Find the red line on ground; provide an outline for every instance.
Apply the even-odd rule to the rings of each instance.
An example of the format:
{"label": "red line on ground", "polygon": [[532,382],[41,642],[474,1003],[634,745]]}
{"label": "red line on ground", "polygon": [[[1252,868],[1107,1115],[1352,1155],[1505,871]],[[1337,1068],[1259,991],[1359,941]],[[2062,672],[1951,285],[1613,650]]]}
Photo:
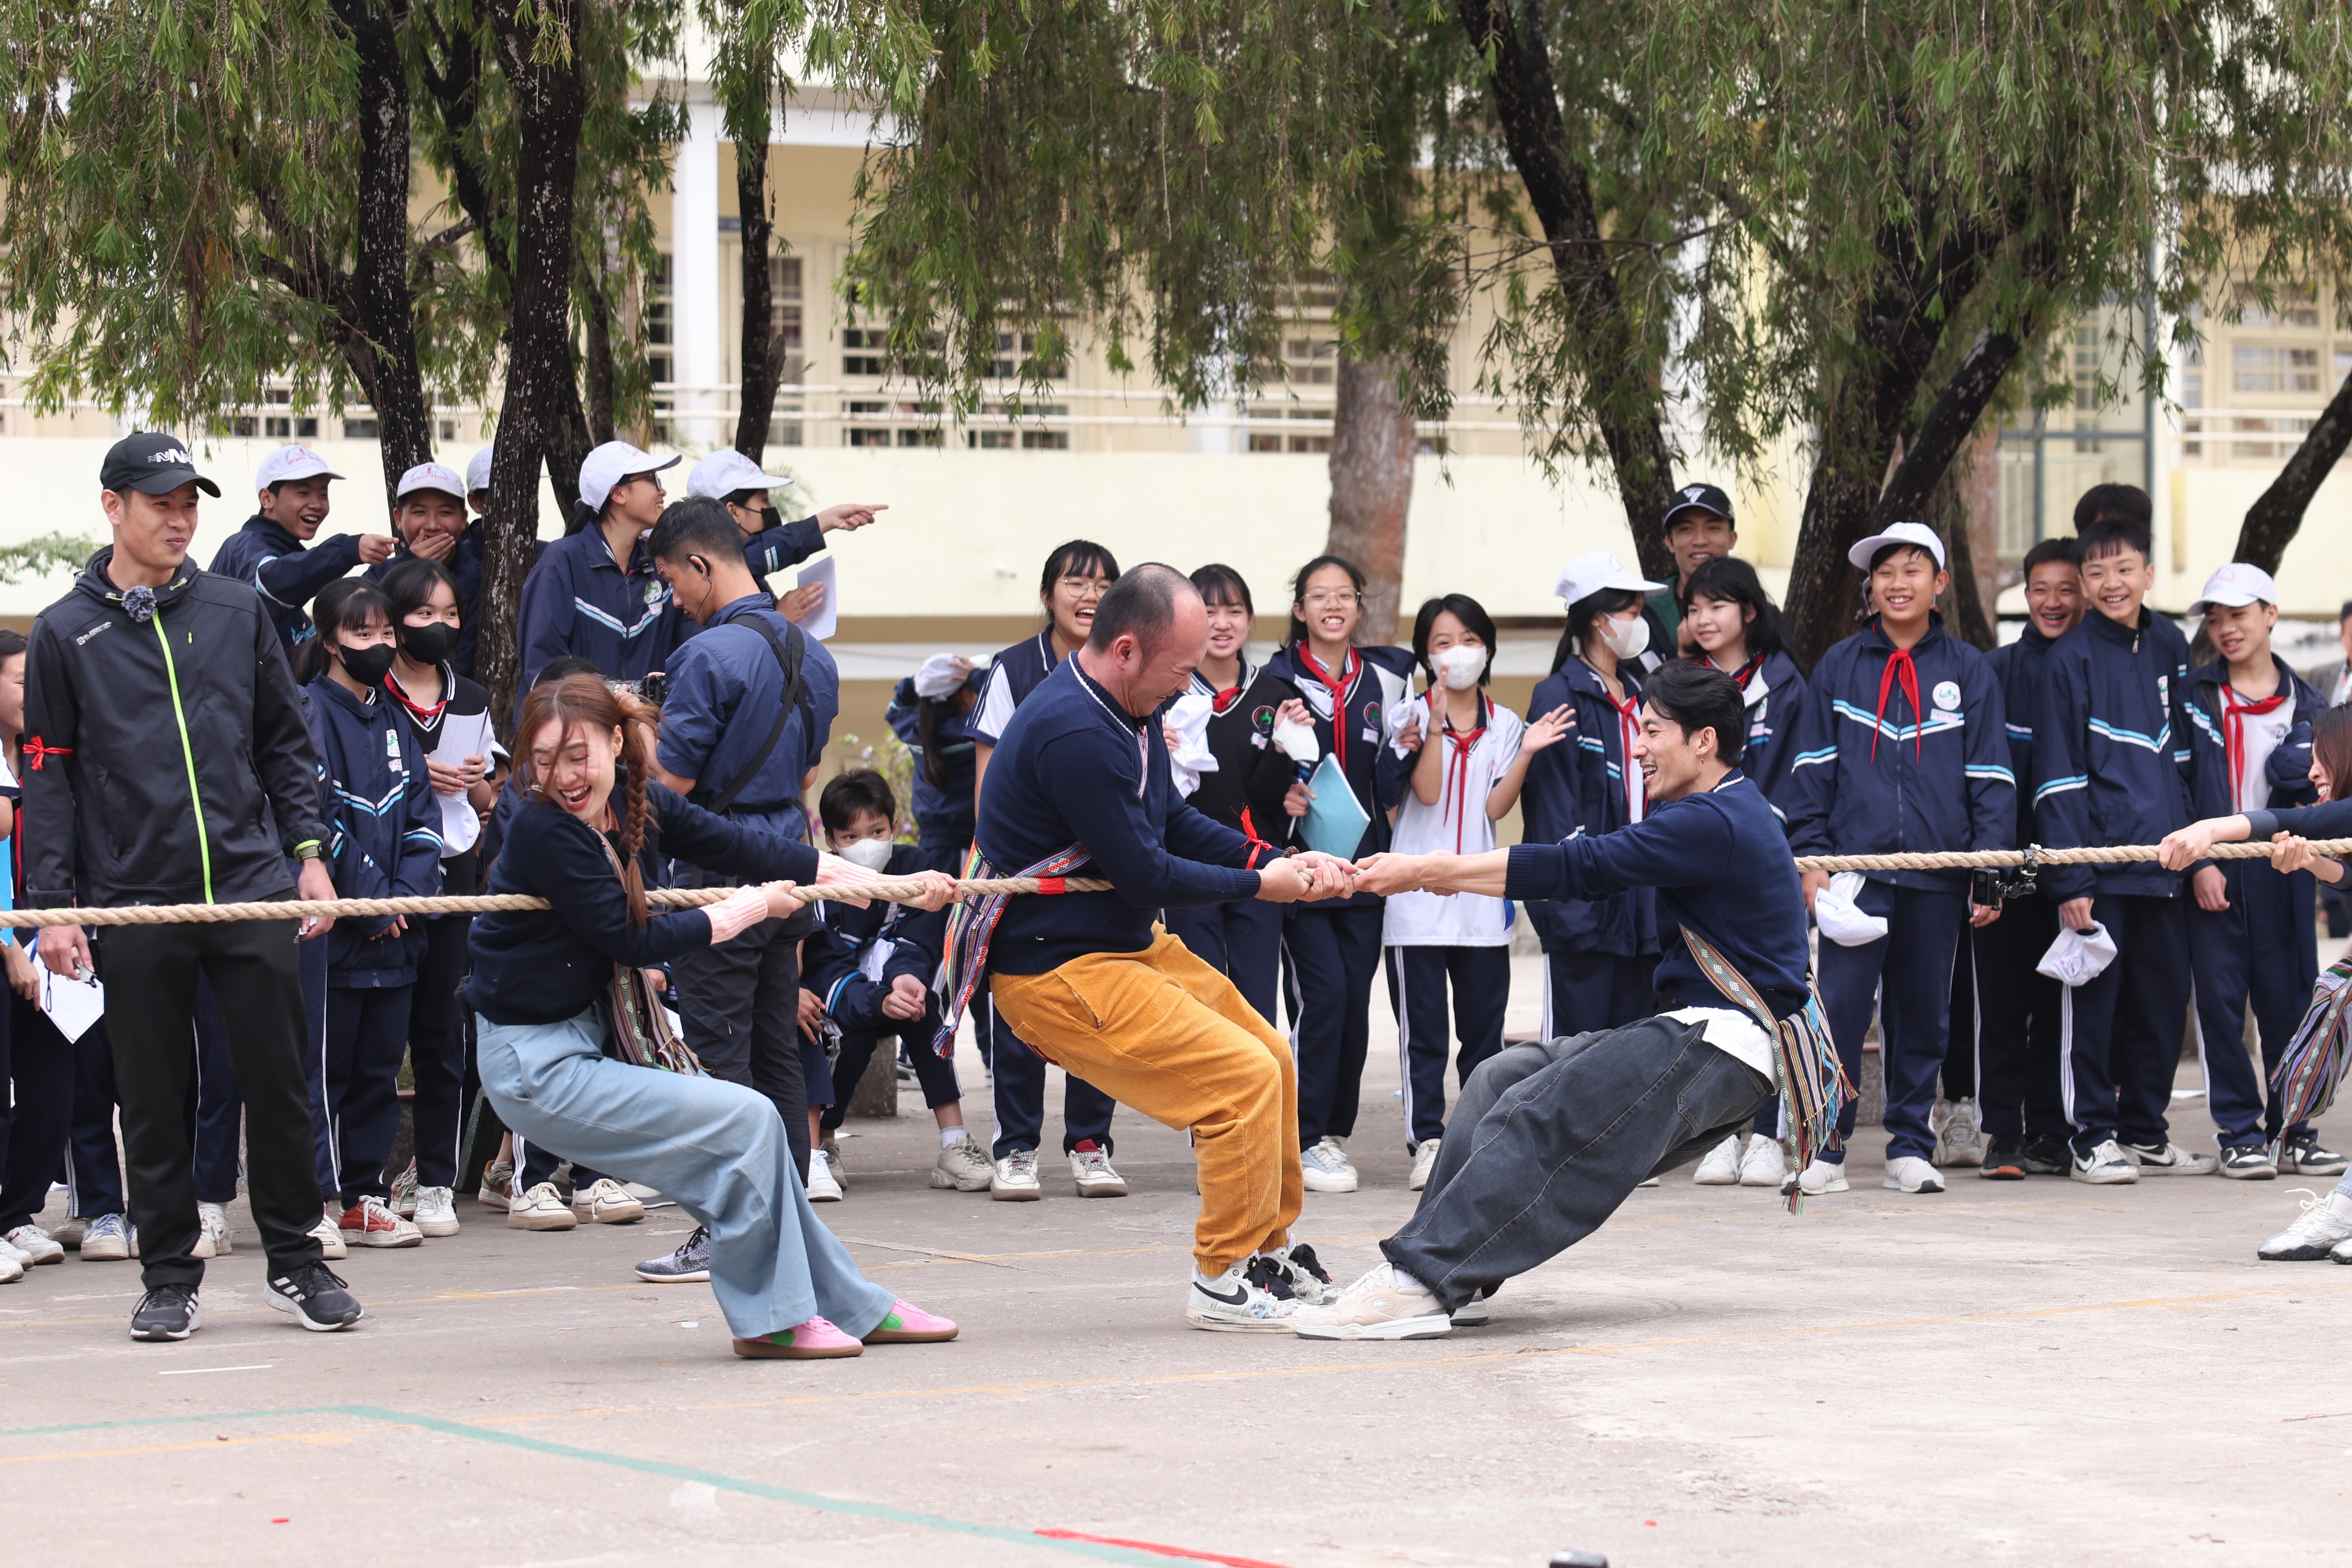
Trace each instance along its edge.
{"label": "red line on ground", "polygon": [[1286,1566],[1261,1560],[1193,1550],[1177,1546],[1135,1540],[1108,1537],[1059,1529],[1039,1529],[1033,1532],[1042,1537],[1117,1546],[1170,1557],[1221,1564],[1228,1568],[1283,1568]]}

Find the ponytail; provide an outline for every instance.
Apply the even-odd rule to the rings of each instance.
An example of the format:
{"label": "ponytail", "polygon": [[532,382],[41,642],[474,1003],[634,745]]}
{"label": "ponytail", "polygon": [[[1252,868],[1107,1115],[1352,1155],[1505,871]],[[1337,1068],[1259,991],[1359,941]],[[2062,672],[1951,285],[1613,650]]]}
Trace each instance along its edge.
{"label": "ponytail", "polygon": [[531,740],[551,722],[560,723],[559,751],[575,727],[618,731],[622,738],[617,761],[626,795],[621,875],[633,925],[643,927],[650,918],[640,861],[647,839],[650,813],[646,782],[652,773],[645,730],[654,710],[634,698],[622,695],[593,675],[576,674],[535,685],[527,695],[516,732],[514,786],[528,799],[541,795]]}

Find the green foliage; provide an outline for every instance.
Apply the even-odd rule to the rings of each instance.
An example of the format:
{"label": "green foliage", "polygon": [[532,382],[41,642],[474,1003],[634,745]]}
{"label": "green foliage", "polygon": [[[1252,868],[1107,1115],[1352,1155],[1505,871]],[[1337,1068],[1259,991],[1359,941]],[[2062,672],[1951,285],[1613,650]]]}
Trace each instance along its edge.
{"label": "green foliage", "polygon": [[41,578],[61,568],[79,573],[103,545],[94,537],[53,531],[0,547],[0,584],[14,584]]}

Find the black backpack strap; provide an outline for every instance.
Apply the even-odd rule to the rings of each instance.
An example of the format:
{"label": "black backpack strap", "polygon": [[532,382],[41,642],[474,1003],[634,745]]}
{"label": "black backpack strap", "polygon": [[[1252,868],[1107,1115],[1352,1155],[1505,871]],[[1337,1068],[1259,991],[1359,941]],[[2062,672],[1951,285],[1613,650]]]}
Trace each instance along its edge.
{"label": "black backpack strap", "polygon": [[785,637],[782,638],[756,614],[732,624],[749,626],[767,641],[785,679],[785,688],[774,723],[761,748],[743,772],[720,794],[700,804],[715,815],[726,815],[744,788],[757,777],[781,741],[794,710],[803,713],[804,727],[813,733],[813,715],[803,671],[806,638],[797,626],[787,623]]}

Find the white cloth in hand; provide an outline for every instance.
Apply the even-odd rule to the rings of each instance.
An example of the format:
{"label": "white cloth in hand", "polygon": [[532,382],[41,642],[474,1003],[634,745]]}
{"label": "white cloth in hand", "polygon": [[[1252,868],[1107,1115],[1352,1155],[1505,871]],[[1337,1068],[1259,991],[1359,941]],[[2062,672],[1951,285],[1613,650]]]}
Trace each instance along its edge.
{"label": "white cloth in hand", "polygon": [[1843,946],[1861,946],[1884,939],[1889,931],[1887,920],[1861,911],[1856,901],[1865,879],[1858,871],[1833,874],[1828,886],[1816,894],[1814,903],[1815,922],[1822,935]]}
{"label": "white cloth in hand", "polygon": [[1293,720],[1277,720],[1271,730],[1270,739],[1274,746],[1284,752],[1296,764],[1310,768],[1321,759],[1320,746],[1311,724]]}
{"label": "white cloth in hand", "polygon": [[2102,924],[2095,923],[2087,933],[2064,927],[2037,965],[2038,973],[2076,988],[2100,974],[2116,958],[2118,950],[2114,940]]}
{"label": "white cloth in hand", "polygon": [[1171,704],[1163,721],[1172,738],[1170,758],[1173,784],[1181,795],[1189,796],[1198,789],[1201,774],[1219,770],[1220,764],[1205,741],[1205,727],[1212,714],[1213,698],[1202,693],[1189,693]]}

